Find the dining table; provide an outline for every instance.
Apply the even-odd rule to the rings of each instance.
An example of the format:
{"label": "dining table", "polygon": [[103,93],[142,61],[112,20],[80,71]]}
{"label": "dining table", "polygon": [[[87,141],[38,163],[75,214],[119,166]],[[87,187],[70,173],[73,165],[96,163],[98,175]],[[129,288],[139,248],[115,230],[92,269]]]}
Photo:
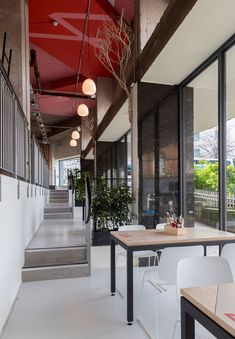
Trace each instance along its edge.
{"label": "dining table", "polygon": [[152,250],[156,251],[168,247],[203,245],[204,249],[204,255],[206,255],[206,250],[207,246],[219,245],[220,251],[221,251],[222,246],[228,243],[235,243],[235,234],[230,232],[223,231],[209,227],[187,227],[187,232],[183,235],[175,235],[166,233],[165,230],[150,229],[133,231],[114,231],[110,232],[110,256],[111,274],[110,278],[111,280],[111,295],[115,297],[116,291],[116,262],[115,248],[117,244],[127,251],[126,259],[127,258],[126,266],[127,272],[126,288],[127,292],[126,302],[127,308],[127,315],[126,317],[128,325],[132,325],[134,318],[133,306],[134,302],[133,283],[133,252],[137,251]]}
{"label": "dining table", "polygon": [[235,283],[223,284],[186,288],[181,289],[181,339],[195,339],[195,320],[199,323],[218,339],[230,339],[235,338]]}

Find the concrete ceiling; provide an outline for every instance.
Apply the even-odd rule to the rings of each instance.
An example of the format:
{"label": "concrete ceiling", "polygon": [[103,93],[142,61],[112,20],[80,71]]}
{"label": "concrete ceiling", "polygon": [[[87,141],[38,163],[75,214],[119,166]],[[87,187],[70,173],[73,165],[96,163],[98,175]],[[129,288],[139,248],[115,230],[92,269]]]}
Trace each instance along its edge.
{"label": "concrete ceiling", "polygon": [[128,101],[126,101],[121,108],[100,138],[99,141],[116,141],[124,135],[131,127],[129,120],[128,111]]}
{"label": "concrete ceiling", "polygon": [[178,84],[183,80],[199,65],[219,47],[235,32],[235,0],[198,0],[196,4],[172,37],[164,49],[148,70],[141,81],[168,84]]}

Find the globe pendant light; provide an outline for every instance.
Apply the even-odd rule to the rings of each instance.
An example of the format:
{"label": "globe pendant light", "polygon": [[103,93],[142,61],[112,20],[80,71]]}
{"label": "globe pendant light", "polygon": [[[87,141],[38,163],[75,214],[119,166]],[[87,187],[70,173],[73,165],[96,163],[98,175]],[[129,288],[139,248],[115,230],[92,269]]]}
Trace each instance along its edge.
{"label": "globe pendant light", "polygon": [[83,117],[88,115],[89,114],[89,110],[87,106],[84,104],[80,104],[77,109],[77,111],[78,115]]}
{"label": "globe pendant light", "polygon": [[77,141],[75,139],[71,139],[70,144],[71,147],[76,147],[77,145]]}
{"label": "globe pendant light", "polygon": [[90,78],[86,79],[83,83],[82,87],[82,91],[85,95],[89,95],[91,96],[95,94],[96,92],[96,87],[95,82],[91,79]]}
{"label": "globe pendant light", "polygon": [[80,138],[80,135],[78,131],[76,130],[75,129],[72,133],[71,138],[77,140]]}

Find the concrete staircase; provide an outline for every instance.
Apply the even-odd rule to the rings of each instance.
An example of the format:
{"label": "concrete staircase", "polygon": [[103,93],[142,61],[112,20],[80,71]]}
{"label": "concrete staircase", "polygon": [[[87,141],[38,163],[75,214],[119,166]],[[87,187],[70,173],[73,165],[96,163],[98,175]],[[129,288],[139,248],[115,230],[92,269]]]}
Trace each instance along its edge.
{"label": "concrete staircase", "polygon": [[88,276],[89,274],[88,255],[88,251],[86,246],[81,246],[77,247],[56,248],[46,249],[25,249],[25,263],[22,272],[22,281],[24,282],[46,280],[81,277]]}
{"label": "concrete staircase", "polygon": [[67,190],[57,190],[52,189],[50,192],[49,200],[49,204],[44,210],[44,219],[72,219],[73,217],[72,211],[72,207],[68,207],[69,201],[69,194]]}
{"label": "concrete staircase", "polygon": [[[45,280],[58,279],[63,279],[88,276],[90,275],[90,250],[89,231],[81,226],[81,230],[78,226],[73,232],[73,237],[76,233],[77,240],[80,245],[67,247],[37,248],[27,248],[25,251],[25,262],[22,271],[22,281],[24,282]],[[58,190],[50,190],[49,205],[44,208],[44,220],[51,219],[53,224],[57,227],[61,226],[66,229],[66,225],[71,228],[71,221],[65,219],[72,219],[73,217],[72,208],[69,207],[69,200],[68,191]],[[52,227],[51,221],[45,221],[43,227],[45,227],[45,222],[48,228]],[[34,237],[41,237],[40,233],[36,233]],[[57,231],[56,237],[60,236]],[[57,219],[64,219],[64,221],[59,220]],[[62,234],[62,238],[66,235]]]}

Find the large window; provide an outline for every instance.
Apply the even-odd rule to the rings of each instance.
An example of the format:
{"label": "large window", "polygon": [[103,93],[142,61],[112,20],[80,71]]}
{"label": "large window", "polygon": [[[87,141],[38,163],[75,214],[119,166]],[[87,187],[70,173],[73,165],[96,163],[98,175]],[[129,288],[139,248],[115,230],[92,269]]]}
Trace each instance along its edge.
{"label": "large window", "polygon": [[181,208],[186,218],[187,226],[194,226],[205,225],[235,232],[235,98],[235,34],[183,82],[180,87],[181,99],[181,162]]}
{"label": "large window", "polygon": [[68,171],[72,169],[80,169],[80,159],[79,157],[75,157],[75,158],[66,159],[62,160],[59,161],[59,178],[60,186],[67,186],[68,184]]}
{"label": "large window", "polygon": [[227,218],[227,226],[228,230],[235,232],[235,166],[234,168],[235,162],[235,47],[231,47],[226,53],[226,121],[226,157],[227,155],[226,164],[226,178],[227,212],[226,214]]}
{"label": "large window", "polygon": [[202,225],[218,227],[219,217],[219,197],[218,193],[219,187],[219,180],[218,173],[219,167],[218,156],[218,63],[217,61],[207,68],[189,83],[184,89],[184,107],[187,124],[186,125],[187,143],[185,144],[186,152],[186,166],[187,190],[186,194],[187,208],[186,210],[188,223],[197,226]]}

